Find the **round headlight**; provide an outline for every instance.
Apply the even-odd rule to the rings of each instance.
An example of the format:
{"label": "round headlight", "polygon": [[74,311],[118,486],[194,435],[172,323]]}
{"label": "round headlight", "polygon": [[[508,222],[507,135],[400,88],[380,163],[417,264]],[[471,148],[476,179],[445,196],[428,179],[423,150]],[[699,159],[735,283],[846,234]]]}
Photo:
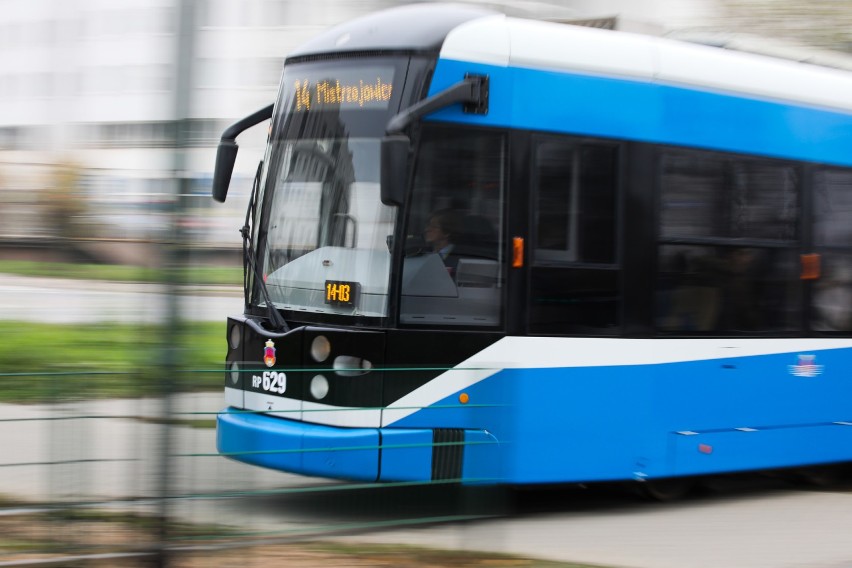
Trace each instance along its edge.
{"label": "round headlight", "polygon": [[240,326],[235,324],[230,327],[228,338],[229,340],[229,344],[232,349],[237,349],[240,345],[242,332]]}
{"label": "round headlight", "polygon": [[324,335],[319,335],[313,339],[310,350],[311,357],[317,362],[323,362],[328,358],[331,352],[331,348],[329,340]]}
{"label": "round headlight", "polygon": [[310,390],[311,394],[315,399],[319,400],[325,397],[329,391],[329,384],[327,379],[322,375],[317,375],[312,378],[310,385]]}
{"label": "round headlight", "polygon": [[235,385],[239,383],[240,379],[240,367],[238,362],[235,361],[230,364],[229,370],[229,374],[231,382]]}

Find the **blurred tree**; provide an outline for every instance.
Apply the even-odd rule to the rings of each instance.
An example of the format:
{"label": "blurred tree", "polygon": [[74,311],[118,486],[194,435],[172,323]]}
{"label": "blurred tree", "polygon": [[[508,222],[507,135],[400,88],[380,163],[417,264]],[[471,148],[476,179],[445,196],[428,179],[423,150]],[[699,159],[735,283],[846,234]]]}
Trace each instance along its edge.
{"label": "blurred tree", "polygon": [[848,52],[852,52],[852,2],[845,0],[720,0],[722,24],[732,31],[796,41],[820,48]]}

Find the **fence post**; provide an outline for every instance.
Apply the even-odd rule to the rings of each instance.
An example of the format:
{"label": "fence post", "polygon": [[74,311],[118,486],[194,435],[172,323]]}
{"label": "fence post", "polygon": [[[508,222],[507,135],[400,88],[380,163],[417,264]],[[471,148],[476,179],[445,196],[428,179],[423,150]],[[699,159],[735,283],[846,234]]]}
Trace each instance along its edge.
{"label": "fence post", "polygon": [[182,327],[180,292],[181,276],[186,265],[186,245],[182,228],[185,204],[184,196],[189,193],[188,152],[190,107],[192,80],[192,61],[195,35],[194,0],[180,0],[177,25],[174,106],[174,194],[171,204],[169,234],[164,243],[162,254],[168,310],[162,337],[160,371],[162,427],[161,431],[159,481],[159,521],[157,544],[156,567],[165,568],[169,565],[169,531],[171,515],[171,498],[174,469],[172,459],[173,454],[170,422],[173,412],[173,400],[182,367],[181,357]]}

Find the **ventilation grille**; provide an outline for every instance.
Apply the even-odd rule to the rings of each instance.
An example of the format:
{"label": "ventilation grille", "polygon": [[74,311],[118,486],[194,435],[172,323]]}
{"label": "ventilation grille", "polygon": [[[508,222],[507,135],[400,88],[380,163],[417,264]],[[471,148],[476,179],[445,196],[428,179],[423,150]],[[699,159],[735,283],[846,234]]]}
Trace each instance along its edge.
{"label": "ventilation grille", "polygon": [[441,480],[460,479],[462,470],[464,430],[460,429],[434,429],[433,434],[432,467],[432,480]]}

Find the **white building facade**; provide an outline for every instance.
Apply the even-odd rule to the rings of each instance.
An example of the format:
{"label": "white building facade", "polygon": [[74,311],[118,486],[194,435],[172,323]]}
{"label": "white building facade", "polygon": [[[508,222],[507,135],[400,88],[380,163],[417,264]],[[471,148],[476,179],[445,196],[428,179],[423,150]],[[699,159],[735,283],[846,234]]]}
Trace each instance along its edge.
{"label": "white building facade", "polygon": [[[175,119],[177,74],[187,70],[177,68],[180,0],[0,0],[0,237],[49,235],[56,227],[45,226],[38,207],[47,201],[63,215],[62,203],[86,236],[137,239],[147,238],[163,226],[163,205],[175,196]],[[330,25],[400,3],[389,0],[190,0],[194,13],[189,120],[189,147],[184,164],[192,183],[188,226],[204,242],[236,246],[238,222],[266,134],[262,127],[244,134],[228,204],[214,207],[207,198],[218,136],[229,123],[272,102],[285,57],[295,47]],[[515,15],[566,20],[620,15],[632,21],[650,22],[661,29],[694,25],[715,14],[716,0],[522,0],[514,2],[475,2]]]}

